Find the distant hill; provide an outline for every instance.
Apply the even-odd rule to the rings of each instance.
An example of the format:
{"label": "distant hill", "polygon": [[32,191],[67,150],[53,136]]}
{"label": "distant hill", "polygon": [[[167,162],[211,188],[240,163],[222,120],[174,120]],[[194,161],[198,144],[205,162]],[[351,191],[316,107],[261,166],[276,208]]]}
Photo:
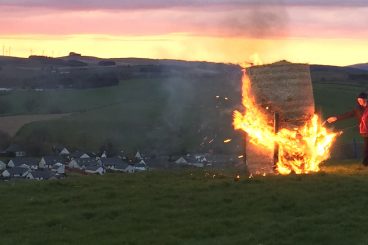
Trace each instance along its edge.
{"label": "distant hill", "polygon": [[313,83],[324,84],[336,84],[341,85],[358,86],[368,88],[368,70],[359,69],[355,67],[325,66],[327,65],[311,65],[311,74]]}
{"label": "distant hill", "polygon": [[357,64],[349,66],[350,67],[356,68],[364,70],[367,70],[368,72],[368,63],[360,63],[362,64]]}
{"label": "distant hill", "polygon": [[123,58],[105,59],[96,57],[84,56],[74,53],[72,55],[56,58],[41,56],[31,56],[28,58],[4,57],[0,57],[0,88],[44,89],[71,88],[83,89],[118,85],[118,80],[135,78],[154,77],[160,76],[169,77],[179,73],[199,75],[215,75],[224,72],[233,71],[240,68],[234,65],[206,62],[192,62],[176,60],[164,60],[133,58]]}

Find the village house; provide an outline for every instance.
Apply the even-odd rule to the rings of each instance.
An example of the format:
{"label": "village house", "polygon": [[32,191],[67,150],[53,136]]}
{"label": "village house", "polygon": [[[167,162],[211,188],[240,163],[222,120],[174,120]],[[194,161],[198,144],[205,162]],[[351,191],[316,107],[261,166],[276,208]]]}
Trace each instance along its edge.
{"label": "village house", "polygon": [[144,160],[141,160],[140,162],[134,165],[135,172],[136,171],[145,171],[147,170],[147,166]]}
{"label": "village house", "polygon": [[64,163],[64,161],[63,157],[59,156],[45,156],[43,157],[42,157],[40,162],[39,165],[40,168],[52,168],[54,165],[59,163],[62,164]]}
{"label": "village house", "polygon": [[68,149],[67,148],[63,148],[59,153],[59,155],[63,156],[67,156],[71,154],[70,153]]}
{"label": "village house", "polygon": [[135,153],[135,158],[139,160],[143,160],[143,156],[142,155],[138,150],[136,154]]}
{"label": "village house", "polygon": [[0,161],[0,171],[6,169],[6,164],[2,161]]}
{"label": "village house", "polygon": [[181,157],[176,160],[175,163],[181,165],[195,166],[196,167],[203,168],[207,160],[200,157],[198,157],[187,155],[188,156]]}
{"label": "village house", "polygon": [[10,168],[3,171],[2,176],[2,177],[7,178],[23,178],[31,171],[27,168],[21,167],[12,167],[14,168]]}
{"label": "village house", "polygon": [[92,165],[101,165],[96,159],[88,158],[76,158],[74,159],[73,159],[69,162],[68,167],[70,168],[85,169],[87,166]]}
{"label": "village house", "polygon": [[39,165],[39,159],[35,158],[25,157],[17,157],[10,160],[9,159],[8,166],[9,168],[20,167],[28,168],[33,170],[38,169]]}
{"label": "village house", "polygon": [[58,175],[64,175],[65,173],[65,165],[61,163],[57,163],[53,165],[51,169],[51,171],[55,172]]}
{"label": "village house", "polygon": [[134,173],[135,171],[135,167],[132,165],[125,162],[123,162],[118,164],[117,164],[111,168],[112,171],[116,171],[128,173]]}
{"label": "village house", "polygon": [[2,152],[2,154],[12,157],[24,157],[26,154],[25,150],[20,147],[20,146],[15,144],[11,144],[6,150]]}
{"label": "village house", "polygon": [[51,171],[47,170],[38,170],[36,171],[30,171],[26,176],[27,179],[38,180],[46,180],[57,179],[57,177],[55,173]]}
{"label": "village house", "polygon": [[183,165],[187,165],[188,163],[188,161],[184,158],[186,157],[182,157],[178,158],[175,162],[177,164]]}
{"label": "village house", "polygon": [[95,165],[90,165],[86,166],[85,171],[86,173],[95,174],[103,175],[105,173],[105,169],[100,165],[99,164]]}
{"label": "village house", "polygon": [[76,151],[71,154],[71,158],[77,159],[78,158],[83,158],[81,159],[86,158],[90,158],[90,156],[88,154],[77,150],[78,151]]}
{"label": "village house", "polygon": [[103,152],[100,157],[103,158],[107,158],[107,154],[106,151],[103,151]]}
{"label": "village house", "polygon": [[123,161],[121,158],[117,157],[113,157],[111,158],[102,158],[98,161],[100,161],[102,165],[103,166],[107,169],[110,169],[116,165],[122,163]]}
{"label": "village house", "polygon": [[60,145],[56,146],[55,147],[54,145],[53,150],[55,153],[56,154],[60,155],[61,156],[68,156],[70,155],[70,151],[65,147]]}

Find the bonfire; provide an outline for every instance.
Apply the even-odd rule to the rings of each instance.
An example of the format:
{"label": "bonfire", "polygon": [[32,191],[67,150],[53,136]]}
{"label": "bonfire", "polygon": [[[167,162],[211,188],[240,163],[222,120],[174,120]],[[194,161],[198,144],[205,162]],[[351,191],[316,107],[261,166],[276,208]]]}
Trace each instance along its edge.
{"label": "bonfire", "polygon": [[269,121],[267,114],[268,108],[262,108],[256,103],[251,90],[251,82],[246,69],[244,67],[242,81],[242,104],[244,108],[244,112],[235,111],[233,123],[234,128],[246,132],[249,142],[266,151],[274,151],[276,146],[277,152],[277,158],[275,161],[275,170],[282,175],[286,175],[291,173],[304,174],[320,171],[320,164],[330,157],[330,150],[332,145],[336,138],[340,133],[333,132],[327,129],[316,114],[306,121],[304,126],[293,128],[280,128],[275,133],[275,128]]}

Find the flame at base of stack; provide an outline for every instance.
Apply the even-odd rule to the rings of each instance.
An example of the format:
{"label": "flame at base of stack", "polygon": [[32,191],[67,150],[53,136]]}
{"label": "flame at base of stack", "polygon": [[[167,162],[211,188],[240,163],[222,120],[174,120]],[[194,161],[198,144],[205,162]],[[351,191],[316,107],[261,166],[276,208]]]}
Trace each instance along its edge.
{"label": "flame at base of stack", "polygon": [[244,71],[242,82],[242,92],[243,98],[242,103],[244,107],[244,113],[237,111],[234,112],[234,119],[233,124],[235,129],[242,130],[247,133],[250,144],[257,147],[258,150],[272,152],[276,143],[278,146],[278,157],[276,165],[276,169],[278,173],[285,175],[289,174],[293,172],[297,174],[302,174],[319,171],[321,163],[330,157],[330,149],[335,139],[340,133],[329,132],[322,124],[317,115],[313,116],[302,126],[291,128],[284,127],[275,132],[274,128],[267,115],[267,111],[257,104],[251,90],[251,84],[250,79],[245,70]]}

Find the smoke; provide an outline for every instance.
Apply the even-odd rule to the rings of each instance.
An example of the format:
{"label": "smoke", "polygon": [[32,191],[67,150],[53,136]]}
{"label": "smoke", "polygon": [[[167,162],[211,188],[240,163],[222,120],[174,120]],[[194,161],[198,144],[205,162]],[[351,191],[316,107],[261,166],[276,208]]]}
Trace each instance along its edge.
{"label": "smoke", "polygon": [[171,75],[170,77],[164,78],[161,84],[160,90],[164,97],[165,104],[160,108],[161,116],[158,120],[149,136],[152,142],[155,142],[154,146],[158,152],[167,152],[171,153],[186,152],[187,150],[186,138],[192,133],[189,127],[196,123],[192,121],[193,117],[197,115],[197,111],[190,110],[193,108],[193,104],[196,100],[195,96],[195,85],[180,75]]}
{"label": "smoke", "polygon": [[285,8],[282,6],[275,6],[271,7],[269,6],[259,5],[257,6],[252,6],[251,11],[248,10],[245,15],[235,15],[229,16],[225,19],[224,23],[229,29],[230,34],[239,36],[243,36],[243,35],[255,38],[273,37],[277,37],[279,38],[285,36],[287,33],[288,25],[288,15]]}

